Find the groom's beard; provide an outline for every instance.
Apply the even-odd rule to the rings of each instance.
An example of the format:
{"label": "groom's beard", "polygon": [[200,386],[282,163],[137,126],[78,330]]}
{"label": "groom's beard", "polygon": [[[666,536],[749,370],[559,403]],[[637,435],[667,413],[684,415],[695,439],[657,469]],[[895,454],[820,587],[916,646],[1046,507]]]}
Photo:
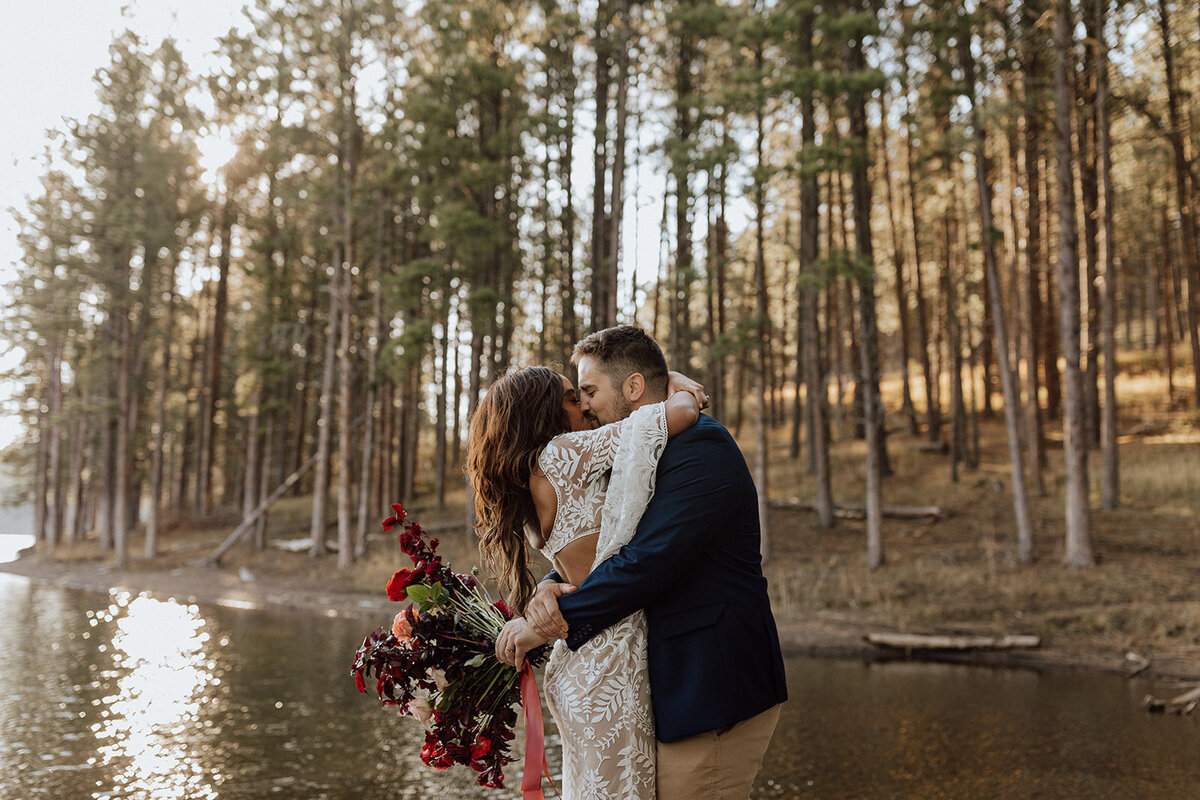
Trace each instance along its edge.
{"label": "groom's beard", "polygon": [[628,417],[634,409],[630,403],[625,399],[623,395],[618,395],[613,401],[610,407],[602,416],[593,410],[586,413],[585,416],[594,421],[599,425],[604,425],[619,421]]}

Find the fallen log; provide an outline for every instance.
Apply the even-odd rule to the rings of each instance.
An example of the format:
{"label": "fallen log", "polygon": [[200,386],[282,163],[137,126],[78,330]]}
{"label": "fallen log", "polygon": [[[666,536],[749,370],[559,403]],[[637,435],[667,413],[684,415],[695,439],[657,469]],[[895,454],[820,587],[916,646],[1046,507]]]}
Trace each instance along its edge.
{"label": "fallen log", "polygon": [[1196,687],[1169,700],[1163,700],[1152,695],[1146,695],[1142,702],[1143,707],[1151,713],[1163,713],[1169,711],[1174,714],[1185,715],[1191,715],[1200,705],[1200,687]]}
{"label": "fallen log", "polygon": [[1035,648],[1040,646],[1040,637],[1033,635],[980,636],[966,635],[932,635],[889,633],[869,633],[864,637],[867,642],[880,647],[907,650],[1002,650]]}
{"label": "fallen log", "polygon": [[256,521],[290,488],[314,465],[316,459],[314,455],[308,459],[298,468],[249,514],[227,538],[204,560],[210,566],[217,566],[224,553],[245,534],[250,531]]}
{"label": "fallen log", "polygon": [[[886,517],[902,519],[936,519],[942,517],[943,509],[938,506],[883,505],[880,512]],[[854,504],[840,504],[835,506],[833,512],[835,517],[843,519],[866,519],[866,505]],[[782,500],[772,500],[768,502],[770,508],[816,511],[815,503],[794,498]]]}

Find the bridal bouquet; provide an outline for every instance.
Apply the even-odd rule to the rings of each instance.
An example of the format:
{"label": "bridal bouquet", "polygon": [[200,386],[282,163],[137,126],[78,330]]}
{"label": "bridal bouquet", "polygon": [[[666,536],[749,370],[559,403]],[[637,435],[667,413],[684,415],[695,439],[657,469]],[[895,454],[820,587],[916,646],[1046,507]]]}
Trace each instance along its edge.
{"label": "bridal bouquet", "polygon": [[[394,514],[382,523],[386,532],[400,524],[399,545],[413,562],[413,569],[399,569],[388,582],[386,590],[391,601],[411,601],[396,615],[390,630],[382,626],[368,636],[356,653],[352,669],[358,690],[366,693],[369,678],[375,678],[375,690],[383,704],[393,706],[426,724],[425,742],[420,755],[424,763],[440,770],[460,763],[476,770],[479,785],[503,787],[503,767],[513,760],[509,749],[517,719],[516,707],[532,685],[531,667],[543,663],[549,654],[545,645],[530,653],[521,672],[499,662],[494,656],[495,640],[511,614],[502,600],[491,601],[475,574],[456,574],[436,552],[439,543],[408,517],[401,504],[392,505]],[[536,688],[532,697],[525,695],[527,707],[536,703]]]}

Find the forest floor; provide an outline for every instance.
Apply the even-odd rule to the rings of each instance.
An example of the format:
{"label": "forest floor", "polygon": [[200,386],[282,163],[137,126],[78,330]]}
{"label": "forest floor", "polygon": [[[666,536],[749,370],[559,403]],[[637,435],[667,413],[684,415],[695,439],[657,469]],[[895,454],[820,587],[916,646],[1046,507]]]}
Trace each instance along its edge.
{"label": "forest floor", "polygon": [[[768,580],[784,646],[789,653],[862,658],[897,657],[864,642],[866,632],[1039,636],[1042,646],[1032,650],[902,653],[898,655],[996,665],[1072,667],[1200,681],[1200,412],[1169,408],[1164,382],[1151,364],[1136,360],[1125,367],[1119,389],[1124,404],[1120,425],[1121,509],[1098,510],[1099,452],[1090,459],[1092,491],[1091,544],[1097,565],[1087,568],[1064,567],[1061,426],[1049,425],[1048,496],[1031,498],[1034,521],[1033,564],[1018,566],[1002,413],[979,422],[980,462],[951,482],[947,455],[922,448],[899,416],[890,416],[889,452],[895,474],[884,482],[884,504],[938,506],[940,514],[922,519],[884,518],[885,565],[868,571],[864,522],[840,518],[832,529],[820,529],[812,512],[777,505],[792,498],[811,496],[811,481],[801,460],[790,459],[787,428],[780,428],[771,455]],[[161,554],[150,560],[133,557],[129,568],[118,571],[92,541],[51,556],[32,550],[0,569],[70,587],[150,593],[155,596],[244,607],[289,607],[387,622],[394,612],[382,590],[389,575],[404,564],[392,535],[372,534],[369,555],[347,570],[338,570],[335,555],[319,559],[273,547],[260,552],[241,542],[224,556],[219,567],[205,566],[205,559],[240,521],[232,511],[199,520],[177,521],[163,534]],[[478,562],[473,539],[464,529],[461,492],[437,512],[424,496],[411,505],[410,514],[442,539],[441,553],[461,568]],[[831,449],[835,502],[863,502],[863,444],[843,439]],[[269,514],[269,538],[274,544],[308,538],[310,497],[281,499]],[[743,442],[753,438],[749,424],[739,434]]]}

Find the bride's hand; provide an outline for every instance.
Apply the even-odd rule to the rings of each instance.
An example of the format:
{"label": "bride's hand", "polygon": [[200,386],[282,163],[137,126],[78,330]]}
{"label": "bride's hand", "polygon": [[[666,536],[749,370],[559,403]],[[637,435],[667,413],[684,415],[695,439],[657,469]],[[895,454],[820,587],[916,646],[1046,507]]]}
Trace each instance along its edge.
{"label": "bride's hand", "polygon": [[678,392],[688,392],[694,396],[700,408],[705,410],[709,405],[709,399],[702,384],[680,373],[673,371],[668,371],[668,387],[667,392],[668,396]]}
{"label": "bride's hand", "polygon": [[500,662],[519,669],[528,653],[548,640],[534,632],[525,619],[521,617],[517,617],[506,623],[497,639],[496,646],[496,657]]}

